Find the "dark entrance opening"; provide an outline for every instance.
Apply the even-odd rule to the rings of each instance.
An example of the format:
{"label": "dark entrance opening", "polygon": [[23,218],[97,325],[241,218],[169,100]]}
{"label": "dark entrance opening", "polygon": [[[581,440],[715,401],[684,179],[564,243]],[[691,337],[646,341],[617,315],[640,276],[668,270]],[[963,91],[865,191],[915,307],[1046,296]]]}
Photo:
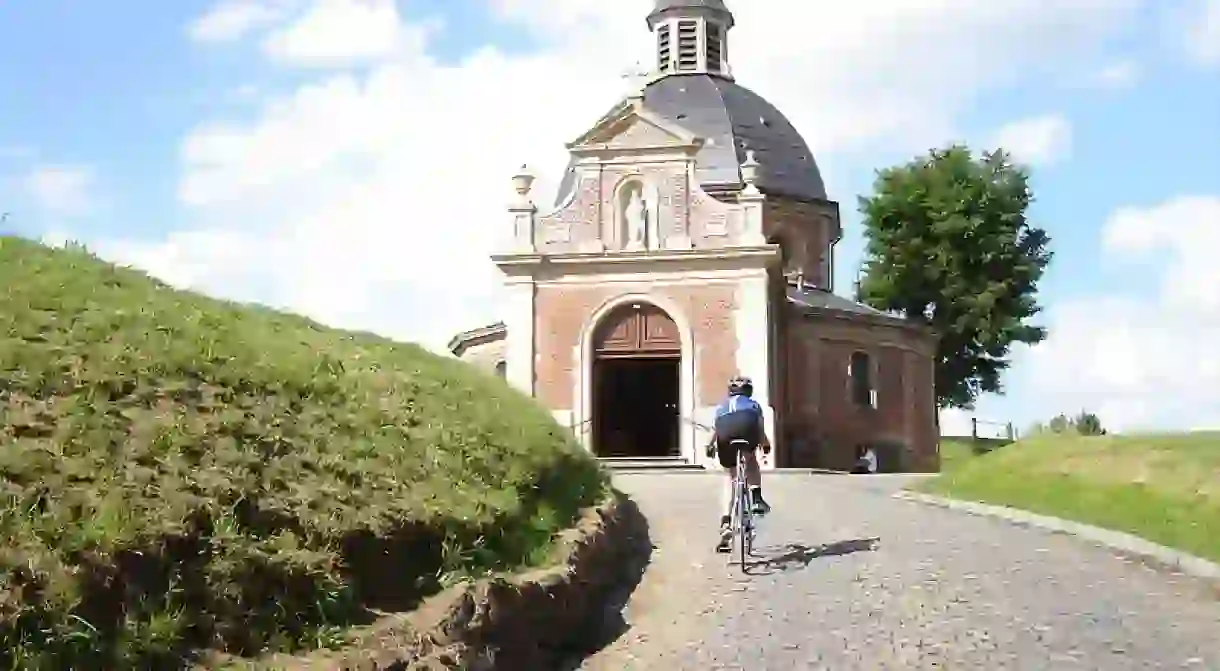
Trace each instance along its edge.
{"label": "dark entrance opening", "polygon": [[679,426],[681,350],[677,327],[667,313],[650,304],[640,303],[622,306],[608,314],[596,332],[593,368],[593,433],[595,454],[600,457],[637,458],[663,458],[680,456]]}
{"label": "dark entrance opening", "polygon": [[679,377],[679,359],[674,357],[654,358],[602,358],[594,363],[594,391],[596,452],[599,457],[676,457],[680,455],[678,435]]}

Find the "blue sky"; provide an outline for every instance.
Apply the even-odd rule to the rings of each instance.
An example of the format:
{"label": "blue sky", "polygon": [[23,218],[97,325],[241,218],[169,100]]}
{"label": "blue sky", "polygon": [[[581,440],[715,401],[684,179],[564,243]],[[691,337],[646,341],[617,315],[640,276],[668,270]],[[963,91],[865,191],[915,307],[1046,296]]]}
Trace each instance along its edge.
{"label": "blue sky", "polygon": [[[509,173],[524,160],[542,171],[544,187],[563,163],[562,142],[583,130],[622,93],[619,71],[647,55],[646,1],[470,0],[391,2],[387,0],[252,0],[89,3],[41,0],[0,3],[0,209],[12,213],[3,228],[33,236],[80,238],[103,254],[209,292],[284,305],[332,322],[437,343],[445,334],[494,317],[495,274],[485,260]],[[1019,354],[1007,397],[983,400],[980,415],[1023,423],[1054,411],[1094,407],[1110,422],[1137,427],[1220,425],[1220,363],[1208,363],[1220,334],[1220,309],[1188,309],[1171,298],[1220,283],[1198,251],[1220,228],[1220,46],[1220,4],[1216,0],[1071,2],[1052,17],[1016,0],[976,6],[914,8],[891,0],[851,3],[761,0],[739,8],[733,55],[739,81],[777,103],[809,138],[847,219],[848,237],[840,248],[839,287],[846,292],[860,248],[854,209],[877,167],[905,160],[922,148],[959,139],[981,148],[1007,136],[1033,165],[1037,198],[1033,217],[1053,235],[1056,258],[1042,288],[1053,340],[1038,352]],[[795,27],[812,21],[841,28],[813,43]],[[1196,357],[1194,379],[1165,373],[1182,353]],[[205,35],[201,22],[229,10],[229,23]],[[401,270],[410,264],[435,263],[426,274]]]}

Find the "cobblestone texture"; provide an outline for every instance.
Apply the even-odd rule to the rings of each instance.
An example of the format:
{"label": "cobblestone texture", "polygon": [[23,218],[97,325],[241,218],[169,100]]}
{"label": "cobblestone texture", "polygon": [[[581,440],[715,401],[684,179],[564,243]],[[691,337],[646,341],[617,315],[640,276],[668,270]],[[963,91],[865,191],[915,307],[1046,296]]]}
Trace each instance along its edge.
{"label": "cobblestone texture", "polygon": [[1220,595],[1214,585],[1144,566],[1073,538],[889,497],[903,482],[903,478],[778,474],[768,479],[767,494],[775,508],[760,531],[758,562],[746,576],[713,551],[717,476],[632,474],[617,477],[619,486],[634,495],[649,518],[654,545],[653,563],[626,609],[627,633],[578,668],[602,671],[625,669],[1018,669],[1043,670],[1220,669]]}

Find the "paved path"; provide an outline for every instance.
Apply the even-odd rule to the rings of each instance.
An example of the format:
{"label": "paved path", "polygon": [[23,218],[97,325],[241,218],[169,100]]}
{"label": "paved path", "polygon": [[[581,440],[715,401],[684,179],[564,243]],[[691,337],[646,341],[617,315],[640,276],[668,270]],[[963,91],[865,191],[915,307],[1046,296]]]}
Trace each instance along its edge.
{"label": "paved path", "polygon": [[617,476],[618,485],[635,497],[650,520],[654,549],[652,563],[625,612],[629,630],[578,668],[591,670],[828,669],[1026,669],[1033,670],[1220,669],[1220,593],[1211,585],[1130,562],[1076,539],[888,497],[904,483],[901,478],[787,474],[770,477],[766,492],[775,509],[761,528],[758,566],[746,577],[713,551],[717,476],[633,474]]}

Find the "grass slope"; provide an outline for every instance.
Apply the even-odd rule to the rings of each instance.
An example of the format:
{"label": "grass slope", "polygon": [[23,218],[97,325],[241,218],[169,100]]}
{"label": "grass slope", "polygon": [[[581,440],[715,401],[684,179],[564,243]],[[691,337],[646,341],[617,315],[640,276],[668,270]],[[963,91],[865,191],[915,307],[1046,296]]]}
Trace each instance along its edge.
{"label": "grass slope", "polygon": [[991,438],[949,437],[941,436],[939,444],[942,472],[953,469],[975,457],[982,455],[1011,443],[1010,440]]}
{"label": "grass slope", "polygon": [[955,454],[941,476],[918,485],[920,490],[962,499],[1015,507],[1134,534],[1152,541],[1220,561],[1220,433],[1195,433],[1178,435],[1144,435],[1087,437],[1049,434],[1028,439],[981,455],[968,455],[960,445],[952,446]]}
{"label": "grass slope", "polygon": [[330,330],[302,318],[173,290],[139,273],[100,262],[81,249],[52,250],[22,239],[0,237],[0,548],[0,667],[34,669],[177,668],[191,650],[212,649],[244,654],[325,646],[346,626],[370,620],[375,610],[402,610],[454,578],[512,569],[544,559],[554,534],[607,492],[608,483],[596,465],[542,408],[498,379],[450,359],[370,335]]}

